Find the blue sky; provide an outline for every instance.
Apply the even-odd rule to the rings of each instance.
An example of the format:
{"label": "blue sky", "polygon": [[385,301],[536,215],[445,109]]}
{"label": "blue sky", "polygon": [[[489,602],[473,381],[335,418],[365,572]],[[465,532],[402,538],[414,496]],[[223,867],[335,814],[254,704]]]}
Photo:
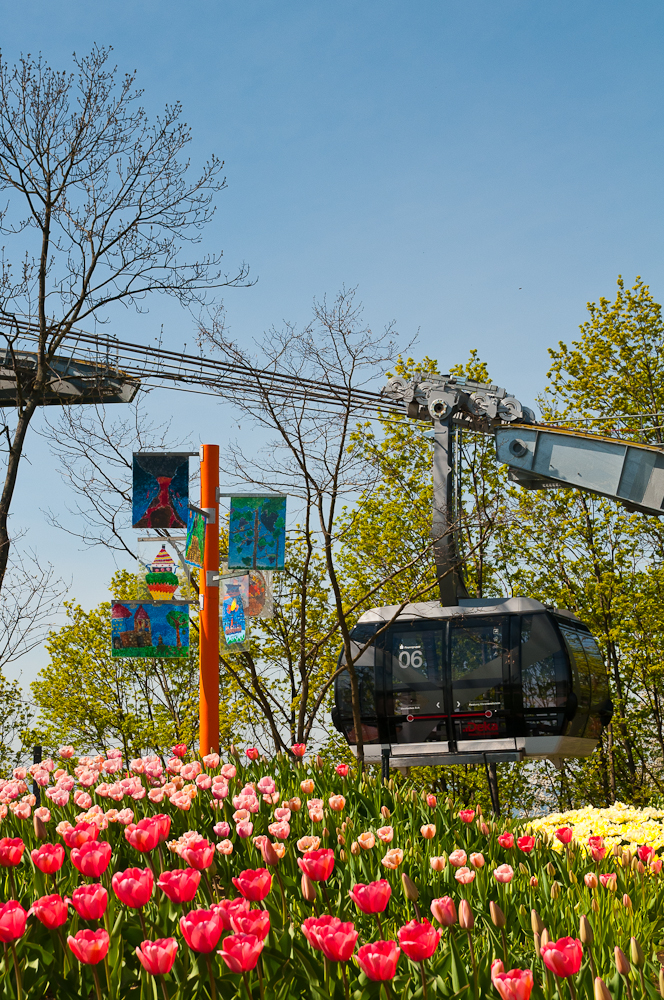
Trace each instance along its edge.
{"label": "blue sky", "polygon": [[[308,320],[312,298],[357,284],[369,324],[377,328],[394,319],[405,343],[418,333],[417,354],[429,353],[445,366],[464,360],[476,346],[495,379],[531,405],[546,381],[547,347],[574,337],[588,301],[614,294],[616,275],[643,275],[660,301],[664,294],[662,228],[662,50],[664,7],[653,0],[638,3],[514,0],[329,3],[280,1],[109,2],[53,4],[25,0],[20,4],[2,3],[3,58],[41,51],[54,66],[66,68],[73,50],[83,54],[94,43],[111,44],[120,70],[137,69],[148,109],[155,114],[165,102],[181,100],[194,135],[192,157],[200,163],[212,150],[224,159],[228,185],[205,239],[209,250],[223,248],[229,271],[246,259],[258,283],[224,295],[232,336],[246,343],[274,323]],[[19,482],[16,522],[30,529],[27,541],[72,581],[72,596],[89,606],[102,599],[114,562],[103,552],[79,552],[71,540],[46,525],[42,513],[45,486],[51,508],[68,500],[44,444],[33,436]],[[163,328],[167,345],[193,344],[192,320],[171,300],[154,301],[147,316],[117,310],[105,331],[147,343]],[[212,401],[159,392],[149,400],[155,414],[169,414],[192,444],[222,439],[228,416]],[[24,670],[32,677],[37,657]]]}

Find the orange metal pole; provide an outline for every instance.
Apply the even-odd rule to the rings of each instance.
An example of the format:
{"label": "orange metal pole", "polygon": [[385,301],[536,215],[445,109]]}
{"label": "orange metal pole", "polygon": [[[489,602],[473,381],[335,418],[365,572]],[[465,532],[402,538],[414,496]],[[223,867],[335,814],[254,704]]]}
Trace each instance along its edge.
{"label": "orange metal pole", "polygon": [[201,755],[219,751],[219,582],[210,578],[219,574],[219,508],[217,494],[219,483],[219,445],[201,445],[201,507],[213,516],[207,520],[205,546],[200,585],[201,604],[200,617],[200,686],[199,731],[200,751]]}

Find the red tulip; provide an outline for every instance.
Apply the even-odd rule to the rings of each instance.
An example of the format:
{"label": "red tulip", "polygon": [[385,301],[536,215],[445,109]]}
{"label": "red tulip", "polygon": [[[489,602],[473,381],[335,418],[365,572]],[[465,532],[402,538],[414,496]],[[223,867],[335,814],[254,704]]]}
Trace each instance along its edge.
{"label": "red tulip", "polygon": [[153,874],[151,869],[128,868],[123,872],[116,872],[113,876],[111,882],[113,890],[120,902],[131,908],[141,908],[146,904],[152,895],[153,887]]}
{"label": "red tulip", "polygon": [[500,845],[504,848],[509,849],[514,846],[514,837],[511,832],[505,831],[497,838]]}
{"label": "red tulip", "polygon": [[569,977],[578,973],[582,962],[583,952],[581,941],[568,937],[564,937],[556,941],[551,941],[541,946],[541,956],[545,966],[557,976],[563,978]]}
{"label": "red tulip", "polygon": [[502,1000],[529,1000],[533,987],[533,976],[531,970],[514,969],[507,972],[497,972],[492,975],[492,982]]}
{"label": "red tulip", "polygon": [[25,848],[25,844],[21,838],[14,838],[4,837],[0,839],[0,865],[7,867],[14,867],[20,864],[23,854]]}
{"label": "red tulip", "polygon": [[95,823],[80,822],[70,830],[66,830],[63,834],[63,838],[67,847],[72,848],[79,848],[84,844],[90,841],[96,841],[99,833],[99,829]]}
{"label": "red tulip", "polygon": [[369,914],[381,913],[385,910],[391,895],[391,886],[387,880],[383,879],[365,885],[360,883],[355,885],[349,892],[351,898],[362,912]]}
{"label": "red tulip", "polygon": [[430,907],[432,914],[441,926],[451,927],[457,920],[457,915],[455,903],[452,897],[447,896],[432,900]]}
{"label": "red tulip", "polygon": [[310,945],[317,950],[322,950],[321,932],[326,929],[334,930],[342,926],[343,922],[337,917],[330,915],[325,915],[321,917],[309,917],[301,924],[301,929]]}
{"label": "red tulip", "polygon": [[602,886],[607,889],[611,891],[616,891],[617,885],[617,876],[615,872],[611,873],[606,873],[599,876]]}
{"label": "red tulip", "polygon": [[248,759],[252,761],[256,760],[259,756],[259,749],[254,747],[250,747],[246,749],[245,753]]}
{"label": "red tulip", "polygon": [[637,849],[637,853],[640,860],[646,865],[655,854],[655,850],[653,847],[643,844],[645,845],[640,845]]}
{"label": "red tulip", "polygon": [[79,917],[86,920],[97,920],[102,918],[106,910],[108,898],[107,890],[99,883],[78,886],[72,893],[71,902]]}
{"label": "red tulip", "polygon": [[559,842],[565,845],[569,844],[573,838],[573,830],[569,827],[565,826],[560,828],[555,831],[555,835]]}
{"label": "red tulip", "polygon": [[105,958],[109,948],[109,935],[105,929],[100,929],[96,931],[86,930],[79,931],[75,937],[68,936],[67,942],[71,950],[79,962],[86,964],[97,964]]}
{"label": "red tulip", "polygon": [[222,943],[222,949],[219,953],[231,972],[235,974],[242,974],[254,969],[265,942],[253,934],[240,933],[225,938]]}
{"label": "red tulip", "polygon": [[244,910],[236,908],[236,910],[230,914],[230,920],[233,931],[238,934],[253,935],[262,940],[266,938],[270,928],[270,918],[268,910],[256,909],[252,909]]}
{"label": "red tulip", "polygon": [[459,811],[459,817],[464,823],[468,824],[472,822],[474,818],[475,814],[475,810],[471,808],[472,809],[463,809]]}
{"label": "red tulip", "polygon": [[215,847],[204,838],[200,838],[190,843],[183,853],[183,858],[192,867],[199,871],[201,871],[211,866],[214,859]]}
{"label": "red tulip", "polygon": [[4,904],[0,904],[0,942],[5,943],[9,943],[18,939],[24,934],[27,920],[27,913],[21,905],[15,900],[10,900]]}
{"label": "red tulip", "polygon": [[196,894],[201,878],[200,872],[192,868],[163,871],[159,878],[158,886],[170,901],[177,903],[189,902],[193,900]]}
{"label": "red tulip", "polygon": [[156,848],[159,842],[160,826],[151,818],[145,818],[140,820],[138,824],[131,823],[125,828],[124,833],[125,838],[130,845],[139,851],[145,853],[150,852]]}
{"label": "red tulip", "polygon": [[316,882],[325,881],[329,878],[333,871],[335,862],[334,853],[330,848],[306,851],[302,858],[297,859],[298,865],[303,872],[308,875],[311,880]]}
{"label": "red tulip", "polygon": [[336,926],[324,925],[319,928],[318,935],[322,952],[329,961],[348,961],[353,953],[358,936],[353,923],[340,921]]}
{"label": "red tulip", "polygon": [[64,862],[65,856],[64,848],[59,844],[54,845],[49,843],[45,843],[38,848],[31,850],[31,858],[35,866],[41,871],[46,874],[51,874],[59,871]]}
{"label": "red tulip", "polygon": [[341,763],[336,765],[335,769],[336,773],[345,778],[349,772],[349,764]]}
{"label": "red tulip", "polygon": [[191,949],[198,952],[210,953],[215,949],[222,932],[222,917],[216,909],[206,910],[204,908],[191,911],[180,918],[180,927],[186,942]]}
{"label": "red tulip", "polygon": [[187,750],[186,744],[180,743],[172,747],[172,751],[173,755],[181,759],[182,759],[186,756]]}
{"label": "red tulip", "polygon": [[43,925],[49,929],[54,929],[64,924],[68,918],[68,909],[67,904],[58,893],[40,897],[31,905],[28,915],[34,915]]}
{"label": "red tulip", "polygon": [[87,877],[98,878],[105,872],[111,859],[112,852],[110,844],[105,841],[98,842],[91,840],[82,844],[81,848],[72,848],[70,856],[72,862],[79,872]]}
{"label": "red tulip", "polygon": [[250,869],[242,871],[238,877],[233,877],[232,881],[243,897],[251,902],[256,902],[261,901],[267,896],[270,891],[272,882],[272,877],[266,868],[260,868],[255,870]]}
{"label": "red tulip", "polygon": [[250,910],[250,905],[247,899],[240,897],[235,899],[222,899],[219,904],[214,904],[213,908],[219,914],[221,921],[223,930],[230,930],[233,928],[232,921],[236,914],[247,914]]}
{"label": "red tulip", "polygon": [[433,794],[428,794],[426,798],[427,804],[430,808],[435,808],[437,804],[437,797]]}
{"label": "red tulip", "polygon": [[432,956],[438,945],[442,933],[435,929],[426,918],[421,921],[412,920],[398,930],[398,941],[401,948],[410,960],[416,962],[423,962]]}
{"label": "red tulip", "polygon": [[381,940],[363,945],[358,951],[356,956],[359,966],[370,980],[379,982],[392,979],[396,973],[396,967],[400,953],[400,949],[394,941]]}
{"label": "red tulip", "polygon": [[[153,822],[158,825],[159,835],[159,842],[162,843],[166,841],[170,833],[171,821],[170,815],[164,814],[157,814],[151,818]],[[162,939],[166,941],[170,939]]]}
{"label": "red tulip", "polygon": [[291,747],[291,751],[293,755],[299,758],[303,758],[306,752],[306,745],[302,743],[298,743]]}
{"label": "red tulip", "polygon": [[138,958],[144,968],[152,975],[163,975],[169,973],[173,966],[178,948],[178,944],[174,938],[165,938],[154,941],[143,941],[141,946],[135,949]]}
{"label": "red tulip", "polygon": [[535,838],[532,836],[523,836],[517,839],[517,845],[520,850],[525,853],[530,853],[534,849],[535,843]]}

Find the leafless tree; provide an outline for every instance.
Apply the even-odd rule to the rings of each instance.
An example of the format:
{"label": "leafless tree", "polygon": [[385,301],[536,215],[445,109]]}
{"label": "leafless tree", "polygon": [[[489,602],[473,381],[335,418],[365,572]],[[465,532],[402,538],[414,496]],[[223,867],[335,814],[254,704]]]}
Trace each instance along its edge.
{"label": "leafless tree", "polygon": [[[221,271],[221,254],[193,259],[182,251],[183,243],[196,244],[212,215],[214,196],[225,187],[221,161],[212,156],[198,176],[192,176],[186,152],[191,137],[178,102],[168,106],[151,121],[141,104],[133,73],[120,78],[109,63],[110,49],[95,47],[89,55],[74,59],[74,72],[55,71],[41,58],[24,57],[13,67],[0,57],[0,190],[8,199],[0,214],[0,231],[10,242],[0,261],[0,328],[5,341],[3,367],[14,372],[16,387],[15,419],[7,430],[8,452],[4,483],[0,497],[0,588],[5,578],[10,546],[8,520],[26,433],[52,377],[52,364],[65,337],[76,324],[106,322],[111,305],[121,303],[141,310],[148,295],[159,291],[175,296],[184,307],[201,303],[210,289],[247,282],[247,268],[243,265],[232,276]],[[35,367],[26,373],[19,352],[26,322],[35,333]]]}
{"label": "leafless tree", "polygon": [[59,472],[75,502],[67,509],[73,517],[67,525],[63,524],[59,514],[49,510],[46,515],[51,524],[83,542],[86,547],[101,546],[137,557],[127,540],[126,529],[131,507],[132,469],[132,455],[134,451],[177,451],[183,443],[170,437],[170,422],[156,423],[147,418],[140,394],[138,399],[122,408],[122,413],[110,412],[102,406],[86,407],[63,407],[55,420],[47,422],[42,432],[58,462]]}
{"label": "leafless tree", "polygon": [[[357,661],[370,643],[358,647],[351,642],[352,620],[387,580],[378,578],[359,599],[346,600],[338,560],[339,547],[352,544],[352,518],[341,521],[342,506],[356,504],[359,496],[369,497],[380,474],[351,443],[362,413],[357,404],[357,392],[377,382],[396,356],[393,326],[376,335],[362,322],[362,310],[353,291],[342,290],[331,305],[316,301],[312,323],[300,330],[288,323],[282,330],[272,329],[257,346],[257,360],[228,340],[221,320],[214,316],[200,330],[202,344],[221,353],[228,360],[256,367],[256,387],[250,398],[239,392],[230,395],[233,402],[252,422],[270,432],[269,442],[257,453],[248,454],[236,443],[222,462],[232,480],[265,490],[286,493],[300,501],[302,553],[299,562],[299,582],[290,613],[298,617],[296,634],[284,647],[297,717],[292,730],[301,739],[310,731],[335,678],[345,669],[349,672],[358,761],[363,766],[364,754]],[[275,694],[250,652],[223,661],[247,697],[252,698],[263,712],[276,746],[283,746]],[[391,580],[420,566],[393,618],[410,602],[431,594],[437,583],[429,571],[433,539],[389,572]],[[325,580],[330,592],[329,620],[312,636],[307,624],[314,567],[318,552],[323,560]],[[280,392],[275,374],[285,374],[300,383],[318,387],[307,400]],[[332,640],[343,645],[345,664],[338,668],[335,659],[330,662],[329,647]],[[320,677],[321,659],[327,656],[325,677]]]}

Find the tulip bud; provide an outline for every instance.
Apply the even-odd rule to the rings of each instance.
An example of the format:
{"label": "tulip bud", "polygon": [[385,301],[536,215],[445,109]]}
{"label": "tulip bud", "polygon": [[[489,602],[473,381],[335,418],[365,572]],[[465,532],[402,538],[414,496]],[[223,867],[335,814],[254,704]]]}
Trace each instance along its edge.
{"label": "tulip bud", "polygon": [[542,947],[549,943],[550,940],[547,928],[545,927],[542,931],[540,938]]}
{"label": "tulip bud", "polygon": [[550,839],[548,834],[546,831],[542,831],[541,834],[541,839],[542,843],[546,846],[548,845]]}
{"label": "tulip bud", "polygon": [[340,833],[337,837],[337,841],[340,846],[344,847],[346,842],[344,836]]}
{"label": "tulip bud", "polygon": [[323,827],[322,835],[323,839],[328,839],[330,835],[329,830],[325,827],[324,829]]}
{"label": "tulip bud", "polygon": [[537,888],[538,886],[538,877],[533,875],[530,879],[530,883],[529,883],[531,888]]}
{"label": "tulip bud", "polygon": [[561,887],[560,883],[554,880],[551,886],[551,890],[550,892],[551,898],[555,900],[559,898],[561,894]]}
{"label": "tulip bud", "polygon": [[321,755],[317,755],[316,760],[316,764],[319,769],[322,769],[324,766],[324,761]]}
{"label": "tulip bud", "polygon": [[488,825],[486,823],[482,822],[480,829],[483,836],[488,837],[490,834],[490,829]]}
{"label": "tulip bud", "polygon": [[575,873],[572,869],[568,871],[568,876],[570,884],[574,885],[577,884],[577,878]]}
{"label": "tulip bud", "polygon": [[664,968],[660,968],[659,974],[658,981],[660,996],[664,997]]}
{"label": "tulip bud", "polygon": [[459,905],[459,924],[462,929],[469,931],[474,927],[474,917],[470,905],[466,899],[462,899]]}
{"label": "tulip bud", "polygon": [[41,818],[35,814],[33,814],[33,822],[35,837],[40,841],[45,841],[48,836],[45,824]]}
{"label": "tulip bud", "polygon": [[535,952],[536,956],[540,956],[541,948],[541,939],[539,934],[535,932],[533,935]]}
{"label": "tulip bud", "polygon": [[341,862],[344,862],[348,859],[344,850],[339,851],[339,857]]}
{"label": "tulip bud", "polygon": [[477,815],[481,817],[482,815],[482,809],[480,805],[479,804],[476,808],[476,811]]}
{"label": "tulip bud", "polygon": [[536,840],[535,846],[535,850],[539,852],[541,850],[542,846],[542,838],[538,837]]}
{"label": "tulip bud", "polygon": [[546,870],[548,875],[552,878],[554,877],[556,873],[556,869],[552,862],[549,862],[546,866]]}
{"label": "tulip bud", "polygon": [[381,814],[382,818],[387,819],[389,819],[391,815],[390,811],[387,806],[383,805],[381,808]]}
{"label": "tulip bud", "polygon": [[631,866],[632,856],[630,849],[625,849],[622,854],[622,861],[623,867],[627,868]]}
{"label": "tulip bud", "polygon": [[645,867],[643,863],[639,860],[636,861],[635,869],[639,875],[644,875],[645,871]]}
{"label": "tulip bud", "polygon": [[632,901],[629,895],[628,894],[624,894],[622,900],[623,904],[627,909],[632,910]]}
{"label": "tulip bud", "polygon": [[544,927],[543,921],[538,913],[535,909],[531,909],[531,926],[534,933],[541,935]]}
{"label": "tulip bud", "polygon": [[506,923],[506,917],[499,905],[492,900],[490,903],[490,913],[493,924],[500,929],[504,928]]}
{"label": "tulip bud", "polygon": [[266,864],[273,867],[277,865],[279,861],[279,857],[276,852],[271,842],[267,838],[262,842],[261,853]]}
{"label": "tulip bud", "polygon": [[402,883],[406,897],[410,902],[416,903],[419,898],[419,891],[407,874],[403,873],[402,876]]}
{"label": "tulip bud", "polygon": [[[230,755],[235,756],[233,757],[239,758],[240,754],[238,750],[233,743],[232,745],[231,743],[230,751]],[[213,748],[211,747],[209,752],[213,752]]]}
{"label": "tulip bud", "polygon": [[594,981],[594,1000],[612,1000],[612,996],[601,977],[596,977]]}
{"label": "tulip bud", "polygon": [[521,861],[519,864],[519,871],[523,874],[529,874],[529,870]]}
{"label": "tulip bud", "polygon": [[580,919],[579,932],[579,937],[583,945],[592,946],[594,939],[593,931],[587,916],[582,915]]}
{"label": "tulip bud", "polygon": [[357,856],[361,853],[361,849],[357,841],[353,841],[351,845],[350,851],[353,856]]}
{"label": "tulip bud", "polygon": [[599,913],[599,903],[596,896],[595,895],[591,901],[591,908],[594,913],[597,914]]}
{"label": "tulip bud", "polygon": [[614,845],[613,849],[612,850],[612,855],[617,858],[621,855],[621,849],[619,845]]}
{"label": "tulip bud", "polygon": [[616,945],[614,949],[615,962],[618,973],[623,976],[628,976],[631,970],[631,966],[627,958],[621,949]]}
{"label": "tulip bud", "polygon": [[347,829],[352,829],[354,824],[352,817],[350,817],[345,821],[345,825]]}
{"label": "tulip bud", "polygon": [[313,903],[316,899],[316,888],[314,882],[309,877],[309,876],[303,873],[301,879],[301,890],[303,898],[308,902]]}
{"label": "tulip bud", "polygon": [[632,937],[630,943],[630,955],[632,963],[640,969],[645,963],[645,956],[643,951],[636,938]]}

